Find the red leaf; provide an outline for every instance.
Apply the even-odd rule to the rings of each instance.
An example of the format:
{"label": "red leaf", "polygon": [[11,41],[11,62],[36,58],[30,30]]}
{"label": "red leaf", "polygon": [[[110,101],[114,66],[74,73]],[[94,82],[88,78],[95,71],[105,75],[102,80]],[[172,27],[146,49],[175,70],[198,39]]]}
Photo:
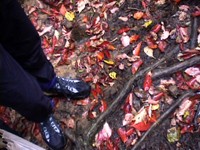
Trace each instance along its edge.
{"label": "red leaf", "polygon": [[200,16],[200,10],[198,10],[192,13],[193,18],[194,17],[196,17]]}
{"label": "red leaf", "polygon": [[165,41],[159,41],[158,45],[158,49],[159,48],[161,52],[164,52],[166,47],[167,47],[167,42]]}
{"label": "red leaf", "polygon": [[137,124],[132,123],[130,126],[135,128],[136,129],[140,131],[146,131],[151,127],[151,123],[147,122],[147,123],[143,121],[144,122],[141,122]]}
{"label": "red leaf", "polygon": [[132,43],[136,41],[140,38],[140,36],[136,34],[135,34],[131,36],[130,39],[130,43]]}
{"label": "red leaf", "polygon": [[140,55],[141,45],[142,47],[142,42],[139,42],[136,47],[135,47],[133,51],[133,55],[138,56]]}
{"label": "red leaf", "polygon": [[132,66],[132,74],[135,74],[139,68],[143,63],[142,59],[139,59],[133,63]]}
{"label": "red leaf", "polygon": [[112,43],[108,41],[105,41],[101,43],[98,47],[100,47],[104,49],[113,50],[115,50],[115,48],[113,44]]}
{"label": "red leaf", "polygon": [[157,95],[153,96],[153,100],[157,101],[161,99],[164,95],[164,93],[162,92],[158,93]]}
{"label": "red leaf", "polygon": [[119,34],[123,34],[125,32],[131,31],[129,30],[132,29],[128,27],[124,27],[120,29],[119,29],[117,33]]}
{"label": "red leaf", "polygon": [[152,73],[150,72],[148,72],[145,77],[143,85],[144,91],[148,91],[152,85]]}
{"label": "red leaf", "polygon": [[101,105],[99,109],[101,113],[102,112],[103,112],[107,110],[107,102],[105,100],[101,100]]}
{"label": "red leaf", "polygon": [[135,134],[135,129],[131,128],[130,129],[126,131],[126,135],[129,136],[133,134],[134,132]]}
{"label": "red leaf", "polygon": [[126,134],[126,131],[124,129],[120,128],[118,128],[117,132],[123,142],[123,143],[127,143],[125,142],[129,139],[128,138]]}
{"label": "red leaf", "polygon": [[155,41],[154,41],[152,37],[148,36],[146,38],[146,42],[149,48],[154,49],[156,49],[158,46]]}
{"label": "red leaf", "polygon": [[158,33],[160,30],[162,26],[160,25],[162,24],[157,24],[153,27],[152,31],[155,33]]}

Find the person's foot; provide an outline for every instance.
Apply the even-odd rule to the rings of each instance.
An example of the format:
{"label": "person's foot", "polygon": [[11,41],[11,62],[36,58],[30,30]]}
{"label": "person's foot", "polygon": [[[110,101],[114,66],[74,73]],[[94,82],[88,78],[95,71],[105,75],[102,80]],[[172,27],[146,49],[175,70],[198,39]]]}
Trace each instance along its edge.
{"label": "person's foot", "polygon": [[66,143],[66,140],[61,128],[59,124],[58,124],[53,116],[54,115],[50,115],[50,117],[46,120],[40,123],[39,125],[41,134],[44,140],[47,144],[48,146],[54,150],[61,150],[65,147]]}
{"label": "person's foot", "polygon": [[66,96],[67,98],[74,99],[82,99],[87,98],[90,94],[91,90],[91,86],[87,83],[82,80],[66,78],[60,77],[56,77],[56,81],[54,86],[47,91],[47,93],[57,94],[61,94]]}

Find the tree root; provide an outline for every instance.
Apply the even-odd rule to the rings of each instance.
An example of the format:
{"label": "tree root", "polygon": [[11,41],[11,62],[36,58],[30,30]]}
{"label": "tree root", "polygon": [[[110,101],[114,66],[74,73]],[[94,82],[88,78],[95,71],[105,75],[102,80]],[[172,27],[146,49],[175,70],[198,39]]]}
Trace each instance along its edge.
{"label": "tree root", "polygon": [[177,99],[175,103],[173,103],[167,111],[163,113],[159,119],[151,126],[147,132],[145,132],[145,133],[134,146],[131,150],[136,150],[138,147],[139,149],[139,147],[146,137],[157,127],[162,123],[163,123],[164,120],[175,111],[175,110],[181,103],[186,97],[189,97],[194,95],[194,92],[190,91],[185,92],[187,93],[182,94],[182,96],[181,96]]}
{"label": "tree root", "polygon": [[152,74],[153,79],[163,76],[175,73],[176,72],[187,68],[192,66],[196,64],[200,64],[200,56],[196,56],[194,57],[193,57],[189,59],[182,62],[180,62],[169,67],[168,67],[161,69],[155,70]]}
{"label": "tree root", "polygon": [[123,89],[116,98],[111,104],[106,111],[99,116],[95,122],[91,127],[87,133],[87,137],[88,141],[91,141],[93,137],[94,137],[96,133],[103,124],[107,118],[108,118],[110,114],[114,113],[123,103],[127,96],[130,92],[133,86],[134,82],[138,79],[142,77],[148,72],[154,69],[169,59],[171,59],[174,54],[175,54],[179,51],[179,47],[178,45],[174,47],[173,50],[168,53],[163,57],[159,60],[150,66],[145,68],[144,69],[140,71],[128,81],[125,85]]}

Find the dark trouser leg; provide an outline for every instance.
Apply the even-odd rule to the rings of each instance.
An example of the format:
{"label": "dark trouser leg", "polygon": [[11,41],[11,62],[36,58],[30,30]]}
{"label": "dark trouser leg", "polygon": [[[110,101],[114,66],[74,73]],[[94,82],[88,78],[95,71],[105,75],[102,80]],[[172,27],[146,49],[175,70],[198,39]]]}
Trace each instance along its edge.
{"label": "dark trouser leg", "polygon": [[29,120],[36,122],[40,122],[45,120],[49,115],[52,111],[51,99],[50,98],[45,96],[42,91],[37,81],[32,75],[25,71],[23,69],[4,49],[0,44],[0,105],[10,107],[14,109]]}
{"label": "dark trouser leg", "polygon": [[55,76],[55,74],[53,68],[51,64],[47,59],[41,47],[41,43],[40,38],[37,32],[29,19],[24,12],[17,0],[0,0],[0,42],[3,46],[10,54],[22,67],[24,69],[31,74],[41,83],[49,83]]}

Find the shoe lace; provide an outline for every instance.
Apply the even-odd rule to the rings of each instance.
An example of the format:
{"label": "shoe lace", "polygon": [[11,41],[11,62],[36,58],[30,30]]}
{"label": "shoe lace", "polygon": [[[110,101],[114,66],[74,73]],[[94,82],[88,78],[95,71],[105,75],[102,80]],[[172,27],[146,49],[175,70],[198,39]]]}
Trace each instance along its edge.
{"label": "shoe lace", "polygon": [[60,78],[61,79],[60,82],[63,83],[65,84],[63,84],[65,88],[74,93],[78,93],[79,92],[76,87],[75,84],[81,82],[79,80],[73,79],[74,80],[70,79]]}
{"label": "shoe lace", "polygon": [[51,117],[50,119],[51,123],[50,124],[52,128],[53,128],[55,132],[60,133],[60,128],[59,130],[58,124],[57,126]]}

